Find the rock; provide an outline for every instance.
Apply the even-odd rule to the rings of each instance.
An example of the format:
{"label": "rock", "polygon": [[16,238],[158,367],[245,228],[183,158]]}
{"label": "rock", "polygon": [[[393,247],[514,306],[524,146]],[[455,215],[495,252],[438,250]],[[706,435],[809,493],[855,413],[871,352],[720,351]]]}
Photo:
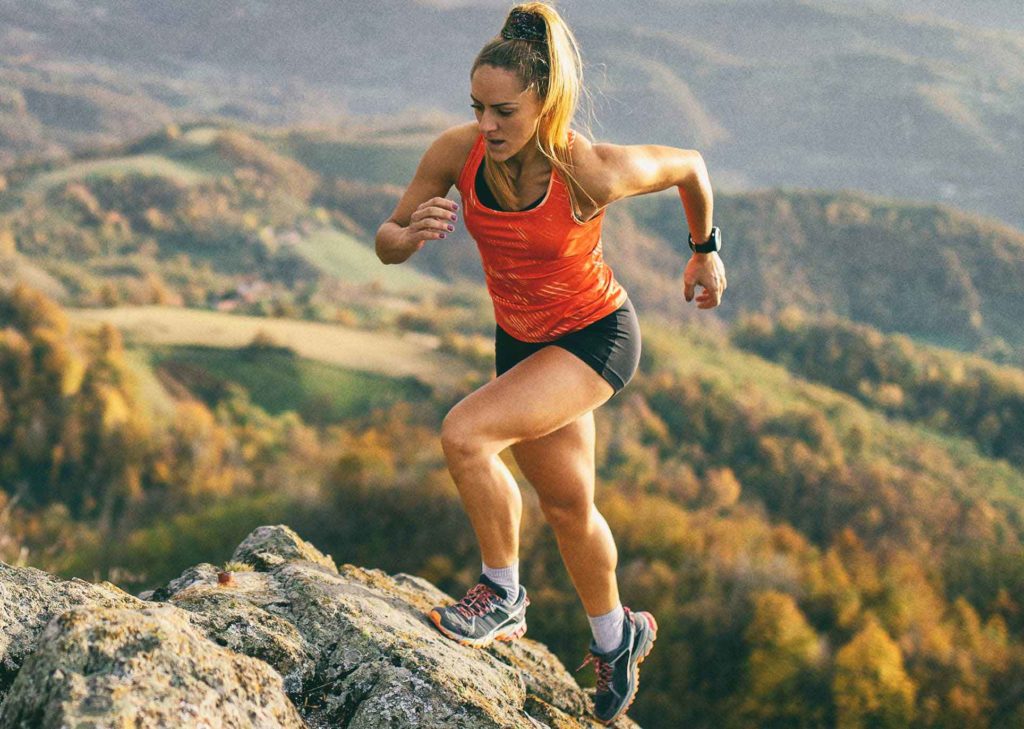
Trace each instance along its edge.
{"label": "rock", "polygon": [[97,585],[79,579],[63,580],[35,568],[14,568],[0,561],[0,698],[5,695],[26,657],[34,650],[39,635],[51,619],[72,608],[80,606],[143,608],[145,603],[108,583]]}
{"label": "rock", "polygon": [[[219,567],[200,563],[140,600],[119,591],[78,581],[61,581],[35,570],[20,570],[0,564],[0,624],[6,637],[18,615],[16,637],[0,644],[0,665],[9,667],[9,692],[0,707],[0,729],[16,726],[158,727],[179,724],[201,726],[200,717],[211,726],[307,726],[316,728],[451,727],[599,727],[589,716],[592,701],[549,650],[529,638],[477,650],[459,645],[439,634],[424,614],[433,606],[455,601],[420,577],[336,564],[284,525],[258,527],[236,549],[230,560],[252,568],[233,572],[229,581],[218,580]],[[22,613],[20,600],[32,600],[23,586],[16,595],[12,585],[37,584],[36,592],[51,595],[49,612],[40,603]],[[636,727],[628,719],[615,726]]]}
{"label": "rock", "polygon": [[52,620],[41,634],[36,651],[26,659],[0,712],[0,729],[102,726],[113,727],[216,726],[228,729],[306,727],[300,714],[284,694],[280,675],[264,662],[216,646],[190,624],[184,612],[173,607],[156,605],[138,609],[82,607],[71,609]]}
{"label": "rock", "polygon": [[337,573],[337,568],[329,555],[325,556],[312,546],[303,540],[291,529],[285,525],[257,527],[236,549],[232,557],[232,561],[248,563],[259,569],[268,569],[283,561],[305,560],[322,566],[332,572]]}

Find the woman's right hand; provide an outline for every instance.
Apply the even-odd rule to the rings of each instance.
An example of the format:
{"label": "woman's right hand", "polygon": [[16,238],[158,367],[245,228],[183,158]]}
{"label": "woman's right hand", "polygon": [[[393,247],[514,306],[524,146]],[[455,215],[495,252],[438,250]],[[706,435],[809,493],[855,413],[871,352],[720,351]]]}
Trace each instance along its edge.
{"label": "woman's right hand", "polygon": [[454,231],[454,224],[457,220],[456,212],[459,206],[455,202],[442,197],[435,197],[420,204],[410,216],[410,224],[403,229],[402,238],[404,244],[418,251],[429,240],[444,239],[449,232]]}

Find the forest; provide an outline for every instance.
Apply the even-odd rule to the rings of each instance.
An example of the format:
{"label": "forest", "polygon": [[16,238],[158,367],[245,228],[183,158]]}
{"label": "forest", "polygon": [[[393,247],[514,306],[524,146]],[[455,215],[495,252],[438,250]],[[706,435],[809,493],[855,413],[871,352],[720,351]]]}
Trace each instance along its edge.
{"label": "forest", "polygon": [[[1011,461],[993,456],[996,440],[978,440],[975,426],[941,427],[940,408],[956,412],[960,388],[1000,376],[993,368],[952,352],[941,363],[895,336],[852,326],[846,334],[849,364],[824,363],[836,343],[793,313],[783,326],[748,320],[721,337],[685,324],[677,329],[646,324],[642,368],[629,387],[598,412],[598,505],[618,539],[620,588],[627,604],[655,612],[664,631],[645,668],[645,688],[631,715],[642,724],[706,727],[710,717],[729,726],[873,726],[1016,727],[1024,721],[1019,679],[1024,669],[1024,562],[1024,473]],[[135,593],[161,584],[192,563],[225,560],[234,544],[258,523],[285,523],[340,562],[418,574],[454,594],[477,577],[478,549],[439,450],[439,421],[458,396],[431,390],[333,422],[310,424],[293,411],[269,414],[243,386],[226,387],[205,398],[183,396],[165,416],[152,411],[129,364],[130,354],[116,328],[77,331],[56,302],[21,284],[0,298],[0,559],[62,575],[110,579]],[[506,453],[525,495],[521,574],[541,618],[531,622],[530,637],[545,642],[568,666],[581,657],[590,630],[532,491]],[[958,363],[963,381],[944,390],[914,384],[913,371]],[[281,356],[281,350],[255,341],[238,356]],[[1009,374],[999,402],[1019,411]],[[904,399],[883,398],[872,395],[882,386],[900,386]]]}

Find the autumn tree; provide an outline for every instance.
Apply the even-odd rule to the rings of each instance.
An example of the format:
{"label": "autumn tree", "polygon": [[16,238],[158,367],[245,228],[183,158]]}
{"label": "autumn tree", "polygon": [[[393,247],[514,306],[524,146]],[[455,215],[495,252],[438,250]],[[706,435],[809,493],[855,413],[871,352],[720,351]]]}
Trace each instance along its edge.
{"label": "autumn tree", "polygon": [[836,713],[836,726],[840,729],[864,729],[868,728],[891,729],[909,726],[914,717],[916,686],[905,671],[901,651],[874,616],[868,614],[867,620],[859,632],[837,653],[832,688]]}

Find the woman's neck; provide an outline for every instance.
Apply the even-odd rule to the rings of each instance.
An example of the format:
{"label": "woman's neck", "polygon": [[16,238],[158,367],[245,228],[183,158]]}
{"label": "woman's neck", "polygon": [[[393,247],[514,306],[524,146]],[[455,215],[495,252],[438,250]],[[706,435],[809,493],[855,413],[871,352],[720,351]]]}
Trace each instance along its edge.
{"label": "woman's neck", "polygon": [[506,162],[514,180],[518,180],[523,177],[523,173],[542,168],[547,168],[549,164],[546,158],[537,147],[537,140],[536,136],[514,155],[509,158]]}

